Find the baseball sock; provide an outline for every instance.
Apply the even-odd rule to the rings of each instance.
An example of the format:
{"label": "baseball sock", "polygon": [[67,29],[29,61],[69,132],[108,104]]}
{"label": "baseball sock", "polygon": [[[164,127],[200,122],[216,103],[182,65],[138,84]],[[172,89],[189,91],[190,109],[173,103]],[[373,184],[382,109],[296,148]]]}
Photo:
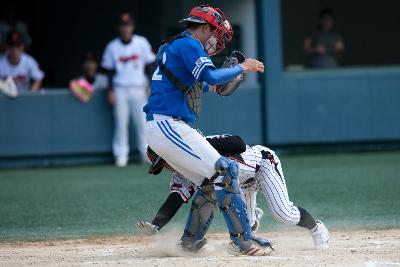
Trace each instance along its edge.
{"label": "baseball sock", "polygon": [[300,220],[298,224],[297,225],[301,227],[306,228],[310,230],[313,229],[316,225],[315,219],[304,209],[300,207],[298,207],[298,208],[300,212]]}
{"label": "baseball sock", "polygon": [[184,203],[185,203],[181,196],[177,193],[176,192],[172,192],[161,206],[153,220],[152,223],[153,224],[159,227],[160,230],[163,227],[171,220],[182,205]]}

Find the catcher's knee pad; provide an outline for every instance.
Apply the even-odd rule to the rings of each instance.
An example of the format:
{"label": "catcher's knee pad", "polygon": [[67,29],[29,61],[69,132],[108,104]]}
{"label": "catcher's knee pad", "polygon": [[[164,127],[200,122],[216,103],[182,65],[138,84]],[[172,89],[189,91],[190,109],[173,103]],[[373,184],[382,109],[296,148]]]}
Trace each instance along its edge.
{"label": "catcher's knee pad", "polygon": [[248,218],[245,205],[242,198],[240,194],[231,192],[222,189],[220,190],[216,190],[216,194],[218,205],[223,214],[225,220],[230,234],[231,239],[237,246],[244,242],[250,240],[252,236],[251,229]]}
{"label": "catcher's knee pad", "polygon": [[248,218],[245,204],[239,192],[238,173],[238,167],[236,162],[223,157],[221,157],[216,164],[216,170],[222,175],[216,179],[215,184],[217,186],[216,195],[218,205],[224,216],[232,240],[237,246],[244,242],[251,239],[251,229]]}
{"label": "catcher's knee pad", "polygon": [[234,193],[238,193],[239,191],[238,176],[238,171],[239,173],[237,162],[233,161],[221,156],[216,163],[215,168],[217,172],[221,175],[220,177],[216,179],[215,184],[215,185],[220,187],[227,191]]}
{"label": "catcher's knee pad", "polygon": [[184,248],[194,252],[199,249],[198,244],[202,244],[201,242],[204,238],[208,230],[213,218],[213,210],[215,206],[215,195],[212,183],[206,181],[206,184],[203,184],[193,197],[191,209],[187,222],[184,233],[181,239],[182,241],[182,245]]}

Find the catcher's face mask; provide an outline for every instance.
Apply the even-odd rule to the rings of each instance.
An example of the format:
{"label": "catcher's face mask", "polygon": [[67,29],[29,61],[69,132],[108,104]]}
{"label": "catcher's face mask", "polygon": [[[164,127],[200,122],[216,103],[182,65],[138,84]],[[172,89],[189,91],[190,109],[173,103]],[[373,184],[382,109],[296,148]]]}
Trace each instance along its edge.
{"label": "catcher's face mask", "polygon": [[233,33],[232,28],[221,9],[212,7],[210,6],[204,5],[202,6],[198,6],[192,9],[190,13],[188,18],[182,21],[187,21],[202,22],[207,23],[215,29],[212,36],[208,39],[204,45],[206,53],[211,56],[216,54],[222,51],[225,47],[225,42],[231,40]]}
{"label": "catcher's face mask", "polygon": [[163,159],[149,147],[147,149],[147,155],[149,159],[151,162],[151,164],[148,171],[149,174],[157,175],[158,174],[162,171],[163,168],[165,163],[164,159]]}
{"label": "catcher's face mask", "polygon": [[230,24],[228,20],[225,20],[214,32],[213,36],[212,36],[206,41],[205,46],[205,50],[207,54],[211,56],[217,54],[222,51],[225,47],[225,42],[230,41],[231,41],[233,32]]}

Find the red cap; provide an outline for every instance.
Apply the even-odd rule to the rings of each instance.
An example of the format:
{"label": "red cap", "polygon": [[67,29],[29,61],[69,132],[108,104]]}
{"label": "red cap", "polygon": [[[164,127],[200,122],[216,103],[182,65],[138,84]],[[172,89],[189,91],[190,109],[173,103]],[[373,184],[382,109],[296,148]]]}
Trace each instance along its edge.
{"label": "red cap", "polygon": [[127,12],[125,12],[121,14],[119,20],[119,25],[130,25],[134,24],[132,16]]}
{"label": "red cap", "polygon": [[21,32],[16,31],[12,31],[7,34],[6,43],[8,46],[12,47],[21,46],[23,43],[22,37],[20,33]]}

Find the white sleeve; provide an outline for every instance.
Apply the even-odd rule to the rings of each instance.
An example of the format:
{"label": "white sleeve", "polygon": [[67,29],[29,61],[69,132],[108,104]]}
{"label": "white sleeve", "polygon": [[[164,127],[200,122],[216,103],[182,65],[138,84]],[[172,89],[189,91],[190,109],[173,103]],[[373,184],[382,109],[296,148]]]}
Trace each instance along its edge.
{"label": "white sleeve", "polygon": [[152,48],[150,44],[146,38],[143,38],[144,53],[143,58],[144,56],[144,61],[146,65],[151,63],[155,61],[155,55],[152,50]]}
{"label": "white sleeve", "polygon": [[35,59],[31,58],[29,61],[28,70],[29,68],[29,75],[31,79],[35,81],[39,81],[43,79],[44,78],[44,74],[42,70],[40,70],[39,66]]}
{"label": "white sleeve", "polygon": [[115,69],[115,63],[112,55],[111,46],[112,45],[108,44],[103,54],[101,65],[103,68],[111,70]]}

